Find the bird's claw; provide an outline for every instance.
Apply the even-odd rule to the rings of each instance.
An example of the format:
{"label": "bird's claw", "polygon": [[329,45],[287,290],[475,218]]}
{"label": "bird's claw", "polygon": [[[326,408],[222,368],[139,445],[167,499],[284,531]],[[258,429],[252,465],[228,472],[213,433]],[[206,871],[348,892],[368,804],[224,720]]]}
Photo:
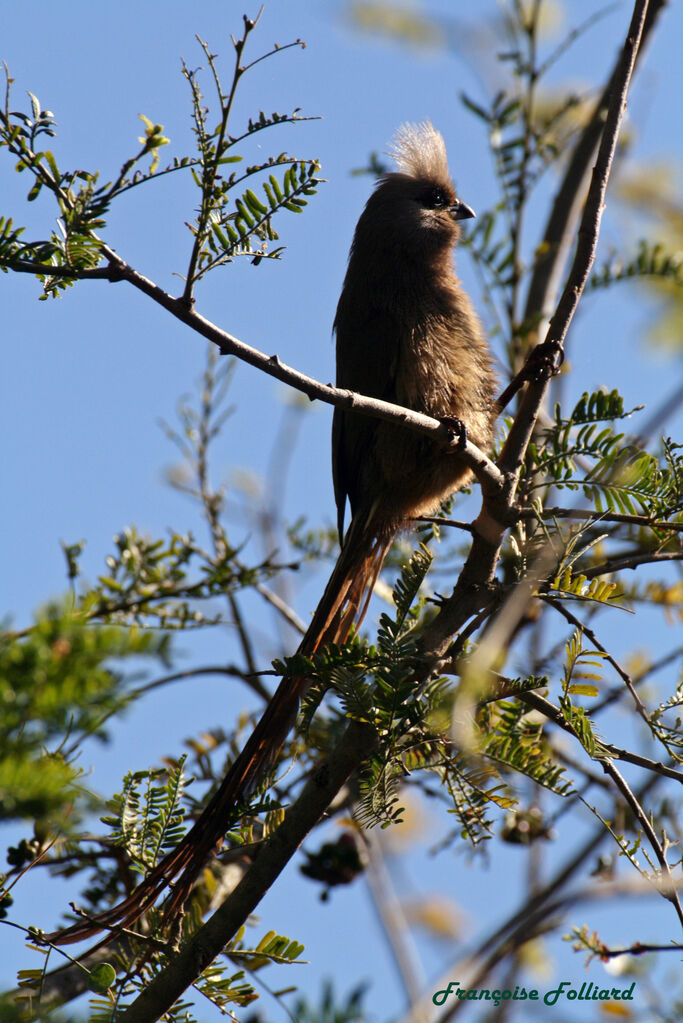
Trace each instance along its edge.
{"label": "bird's claw", "polygon": [[449,440],[451,444],[456,443],[458,448],[464,449],[467,442],[467,430],[463,421],[454,417],[440,417],[440,422],[447,428]]}
{"label": "bird's claw", "polygon": [[556,340],[550,339],[536,346],[529,355],[525,369],[525,375],[528,380],[539,382],[549,379],[559,373],[564,361],[564,351]]}

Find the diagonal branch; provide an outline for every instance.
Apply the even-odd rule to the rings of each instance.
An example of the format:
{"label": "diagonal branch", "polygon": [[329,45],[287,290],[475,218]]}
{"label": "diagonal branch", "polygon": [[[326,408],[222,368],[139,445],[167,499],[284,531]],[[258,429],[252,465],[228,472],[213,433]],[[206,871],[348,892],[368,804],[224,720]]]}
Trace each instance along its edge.
{"label": "diagonal branch", "polygon": [[661,881],[657,886],[660,894],[672,904],[683,925],[683,908],[678,897],[677,884],[673,877],[663,846],[657,834],[649,817],[621,774],[610,760],[601,761],[603,769],[610,777],[628,805],[645,834],[659,862],[661,871]]}
{"label": "diagonal branch", "polygon": [[[683,772],[662,763],[621,748],[601,740],[601,746],[607,757],[630,763],[650,771],[655,775],[670,778],[683,785]],[[549,701],[535,692],[529,690],[516,694],[519,700],[533,709],[538,711],[560,728],[575,738],[576,734],[561,712]]]}
{"label": "diagonal branch", "polygon": [[[575,255],[565,286],[556,309],[549,324],[544,344],[560,354],[594,262],[607,188],[621,125],[625,111],[628,92],[648,8],[648,0],[637,0],[619,61],[611,80],[610,96],[602,136],[578,233]],[[518,472],[537,419],[548,385],[548,377],[530,383],[523,397],[520,409],[504,446],[499,463],[504,470]]]}
{"label": "diagonal branch", "polygon": [[558,601],[547,594],[539,594],[540,599],[560,613],[569,623],[573,625],[589,638],[594,645],[602,654],[623,681],[632,697],[637,710],[641,718],[651,731],[654,731],[651,719],[646,708],[635,689],[632,678],[619,664],[616,660],[599,641],[594,631]]}
{"label": "diagonal branch", "polygon": [[[532,271],[523,318],[523,322],[529,323],[539,316],[546,319],[559,288],[561,275],[573,241],[576,224],[580,213],[587,175],[602,133],[609,103],[619,75],[621,60],[620,56],[597,103],[590,119],[574,147],[563,178],[554,200],[541,242],[537,250],[539,254]],[[661,12],[669,0],[650,0],[643,24],[641,39],[636,58],[638,60]]]}
{"label": "diagonal branch", "polygon": [[[109,263],[109,267],[69,272],[67,276],[116,280],[124,280],[156,302],[177,318],[218,347],[223,355],[233,356],[305,394],[311,401],[320,400],[328,404],[399,424],[438,441],[447,450],[454,452],[469,466],[477,478],[494,491],[502,489],[504,482],[502,474],[488,456],[469,440],[458,435],[451,424],[407,408],[318,381],[281,361],[278,355],[269,356],[225,331],[200,314],[182,298],[176,298],[132,267],[103,242],[100,250]],[[9,260],[6,265],[12,270],[50,275],[53,269],[59,274],[63,268],[52,268],[46,264]]]}

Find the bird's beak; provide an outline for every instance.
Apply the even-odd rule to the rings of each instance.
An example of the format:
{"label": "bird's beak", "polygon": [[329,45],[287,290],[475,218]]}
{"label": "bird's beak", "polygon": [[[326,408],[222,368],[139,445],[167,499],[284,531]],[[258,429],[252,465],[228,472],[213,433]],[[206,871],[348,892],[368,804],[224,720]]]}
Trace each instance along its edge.
{"label": "bird's beak", "polygon": [[475,218],[476,216],[475,212],[465,203],[459,200],[449,208],[449,213],[454,221],[458,221],[466,219]]}

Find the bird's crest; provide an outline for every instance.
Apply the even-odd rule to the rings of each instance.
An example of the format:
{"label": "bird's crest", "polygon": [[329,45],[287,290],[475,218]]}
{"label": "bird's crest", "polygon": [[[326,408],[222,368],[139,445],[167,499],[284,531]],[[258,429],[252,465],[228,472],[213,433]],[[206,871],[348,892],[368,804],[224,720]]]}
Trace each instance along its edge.
{"label": "bird's crest", "polygon": [[442,136],[428,120],[417,124],[406,123],[397,130],[388,153],[395,161],[399,171],[412,177],[450,181],[445,143]]}

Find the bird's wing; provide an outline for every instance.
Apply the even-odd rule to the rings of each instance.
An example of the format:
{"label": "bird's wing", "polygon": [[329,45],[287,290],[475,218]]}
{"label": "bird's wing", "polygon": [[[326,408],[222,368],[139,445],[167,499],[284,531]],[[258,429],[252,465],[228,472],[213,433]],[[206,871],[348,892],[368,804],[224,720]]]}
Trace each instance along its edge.
{"label": "bird's wing", "polygon": [[337,509],[337,520],[339,543],[343,547],[345,509],[348,492],[348,487],[345,478],[345,460],[344,456],[345,442],[344,436],[345,416],[341,409],[336,407],[334,411],[332,429],[332,471],[335,501]]}
{"label": "bird's wing", "polygon": [[[365,316],[362,322],[354,321],[354,317],[338,316],[336,321],[337,343],[337,386],[388,401],[396,401],[396,374],[399,330],[385,310],[375,315]],[[358,477],[357,468],[361,466],[372,473],[374,440],[379,419],[335,408],[332,432],[332,463],[335,499],[337,507],[339,535],[342,540],[346,499],[350,504],[353,515],[357,510],[363,490],[363,482]]]}

